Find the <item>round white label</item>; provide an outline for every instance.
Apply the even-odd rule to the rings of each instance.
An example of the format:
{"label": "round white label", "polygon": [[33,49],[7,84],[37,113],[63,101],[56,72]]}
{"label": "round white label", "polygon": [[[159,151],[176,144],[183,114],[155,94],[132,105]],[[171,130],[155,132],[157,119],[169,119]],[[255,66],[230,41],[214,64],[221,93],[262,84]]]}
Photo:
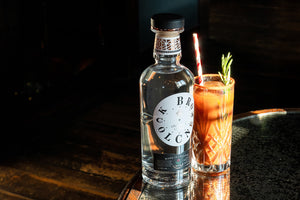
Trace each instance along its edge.
{"label": "round white label", "polygon": [[193,95],[184,91],[183,93],[178,93],[167,97],[161,101],[157,105],[154,110],[153,117],[153,123],[156,133],[161,140],[166,144],[172,146],[180,146],[188,142],[191,135],[193,126],[194,108],[194,102]]}

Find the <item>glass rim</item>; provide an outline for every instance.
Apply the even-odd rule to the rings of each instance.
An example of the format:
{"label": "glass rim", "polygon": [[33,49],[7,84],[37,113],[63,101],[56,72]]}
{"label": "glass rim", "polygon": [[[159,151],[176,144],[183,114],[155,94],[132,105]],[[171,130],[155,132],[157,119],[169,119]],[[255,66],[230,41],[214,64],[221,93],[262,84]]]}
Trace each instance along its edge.
{"label": "glass rim", "polygon": [[[208,86],[202,86],[197,83],[196,82],[199,77],[200,76],[195,76],[194,79],[194,86],[196,86],[203,89],[207,89],[218,90],[232,88],[235,84],[235,80],[231,77],[230,76],[230,81],[229,85],[219,86],[214,86],[210,87],[212,86],[206,87]],[[222,81],[219,74],[204,74],[203,76],[203,80],[206,77],[218,77],[220,82],[222,82]]]}

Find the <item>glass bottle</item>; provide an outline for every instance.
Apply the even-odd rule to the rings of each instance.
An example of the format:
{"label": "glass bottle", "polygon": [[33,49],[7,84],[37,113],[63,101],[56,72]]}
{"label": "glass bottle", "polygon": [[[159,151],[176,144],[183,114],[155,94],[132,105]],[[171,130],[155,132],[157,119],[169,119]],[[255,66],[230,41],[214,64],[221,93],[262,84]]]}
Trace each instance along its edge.
{"label": "glass bottle", "polygon": [[180,63],[181,55],[180,33],[184,31],[184,18],[175,14],[157,14],[151,17],[151,29],[155,34],[154,50],[153,55],[155,63],[144,70],[140,78],[140,103],[141,137],[142,169],[143,181],[159,187],[179,187],[188,184],[189,180],[190,160],[190,138],[193,126],[194,106],[193,93],[194,77],[191,71]]}

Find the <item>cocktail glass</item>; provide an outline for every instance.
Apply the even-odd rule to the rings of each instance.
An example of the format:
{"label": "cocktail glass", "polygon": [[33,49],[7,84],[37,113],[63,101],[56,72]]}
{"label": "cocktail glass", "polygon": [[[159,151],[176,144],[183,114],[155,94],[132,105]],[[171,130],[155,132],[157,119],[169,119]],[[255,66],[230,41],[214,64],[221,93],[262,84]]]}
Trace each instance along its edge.
{"label": "cocktail glass", "polygon": [[194,114],[194,123],[191,143],[192,145],[192,155],[191,164],[194,169],[202,172],[213,173],[221,172],[227,169],[230,165],[231,149],[232,127],[233,110],[234,100],[234,88],[235,82],[233,78],[230,79],[229,85],[224,85],[219,75],[217,74],[207,74],[203,76],[203,86],[199,85],[199,77],[195,77],[194,94],[195,111]]}

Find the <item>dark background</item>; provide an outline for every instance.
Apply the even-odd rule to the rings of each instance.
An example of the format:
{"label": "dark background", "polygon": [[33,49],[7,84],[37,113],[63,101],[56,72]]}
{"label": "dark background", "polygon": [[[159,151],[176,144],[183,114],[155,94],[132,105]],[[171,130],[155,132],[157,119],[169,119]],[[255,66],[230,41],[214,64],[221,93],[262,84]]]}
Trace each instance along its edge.
{"label": "dark background", "polygon": [[119,96],[133,96],[138,110],[138,81],[140,73],[153,62],[152,53],[152,46],[154,35],[150,30],[150,16],[158,12],[175,12],[183,15],[186,19],[186,30],[182,35],[183,57],[181,62],[195,72],[195,65],[192,41],[192,32],[198,32],[201,40],[202,59],[205,73],[215,73],[220,70],[220,56],[230,51],[233,55],[232,75],[236,80],[235,105],[235,114],[259,109],[274,108],[300,107],[298,90],[300,78],[300,2],[291,0],[268,0],[264,1],[248,0],[243,1],[231,0],[145,1],[132,0],[124,1],[58,1],[54,0],[28,1],[5,0],[0,2],[0,23],[1,41],[0,46],[2,54],[1,66],[5,89],[5,104],[1,104],[5,111],[5,124],[9,126],[9,132],[23,132],[32,127],[40,125],[36,118],[41,113],[52,115],[61,122],[80,114],[105,100],[113,99]]}

